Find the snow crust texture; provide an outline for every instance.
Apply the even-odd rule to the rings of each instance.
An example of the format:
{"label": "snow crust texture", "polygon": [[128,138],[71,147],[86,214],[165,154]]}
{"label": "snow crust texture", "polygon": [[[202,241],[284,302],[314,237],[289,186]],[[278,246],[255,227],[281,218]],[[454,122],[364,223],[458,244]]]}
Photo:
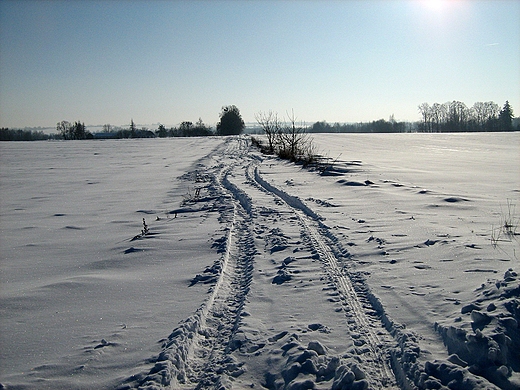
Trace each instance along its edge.
{"label": "snow crust texture", "polygon": [[[204,171],[212,177],[209,193],[224,204],[214,206],[220,210],[221,220],[227,223],[225,240],[221,240],[220,245],[225,248],[218,267],[219,275],[209,297],[197,312],[173,332],[163,344],[163,349],[149,373],[136,379],[136,383],[122,388],[158,388],[162,386],[206,388],[221,388],[231,387],[233,379],[241,377],[249,368],[245,361],[259,360],[261,365],[274,365],[275,370],[269,370],[258,379],[263,387],[274,389],[282,388],[301,389],[322,386],[333,389],[397,388],[397,382],[390,365],[391,352],[395,343],[391,335],[380,322],[380,315],[371,303],[363,278],[355,273],[350,274],[344,261],[348,260],[349,254],[320,222],[320,217],[300,200],[275,187],[262,178],[258,168],[258,158],[249,158],[249,147],[243,142],[237,145],[231,140],[212,166]],[[252,278],[255,256],[262,252],[271,255],[288,249],[290,245],[283,232],[288,219],[298,230],[300,240],[296,251],[298,257],[285,257],[271,283],[281,285],[292,280],[290,264],[304,257],[320,265],[330,303],[338,303],[337,311],[343,312],[352,345],[350,351],[342,355],[330,354],[327,347],[318,339],[302,345],[299,335],[285,330],[259,342],[250,341],[240,326],[247,323],[248,312],[244,312]],[[287,214],[283,220],[275,222],[276,227],[268,230],[261,220],[262,211],[267,216]],[[257,249],[254,234],[260,236],[264,233],[265,244]],[[309,324],[309,331],[327,330],[322,324]],[[259,209],[253,199],[260,201],[264,208]],[[266,204],[274,209],[265,213]],[[264,321],[268,321],[269,313],[264,313]]]}
{"label": "snow crust texture", "polygon": [[[479,219],[475,214],[480,200],[471,193],[421,189],[393,176],[368,177],[375,167],[365,167],[361,160],[336,161],[327,170],[308,171],[255,151],[247,137],[230,137],[212,141],[191,161],[176,169],[175,185],[167,182],[160,191],[168,194],[166,202],[156,194],[156,205],[136,206],[124,219],[126,236],[100,255],[105,256],[70,268],[82,274],[45,284],[43,289],[56,285],[78,306],[86,279],[90,299],[96,286],[104,286],[104,295],[130,284],[127,295],[117,295],[122,307],[118,315],[136,312],[115,331],[109,326],[82,325],[80,341],[88,344],[60,359],[48,361],[27,373],[2,375],[0,388],[157,389],[385,389],[520,389],[520,279],[515,269],[517,237],[495,241],[503,250],[491,269],[484,266],[483,257],[491,264],[494,249],[482,250],[484,233],[447,234],[465,225],[451,226],[464,218]],[[3,313],[32,290],[20,281],[2,297]],[[83,233],[79,219],[64,232]],[[457,285],[449,270],[469,276]],[[5,269],[16,276],[16,265]],[[102,306],[92,301],[92,311]],[[146,344],[136,341],[147,336]],[[122,225],[117,219],[110,226]]]}
{"label": "snow crust texture", "polygon": [[[520,389],[520,378],[518,374],[520,365],[520,331],[518,325],[520,321],[520,285],[517,273],[510,269],[505,274],[503,279],[489,280],[477,289],[477,299],[461,307],[461,315],[450,322],[435,324],[437,330],[441,335],[451,355],[448,360],[464,368],[477,375],[484,377],[504,389]],[[430,370],[438,370],[439,366],[429,365]]]}
{"label": "snow crust texture", "polygon": [[[249,386],[259,385],[269,389],[315,389],[444,388],[459,389],[494,388],[495,376],[482,374],[481,370],[463,363],[473,352],[453,354],[445,360],[428,361],[422,357],[417,335],[391,319],[376,296],[371,291],[362,273],[352,270],[349,264],[350,253],[323,223],[321,217],[297,197],[291,195],[265,180],[259,170],[259,158],[249,156],[247,145],[230,141],[212,166],[205,170],[212,178],[211,191],[220,201],[227,200],[229,205],[220,205],[221,220],[227,224],[227,235],[221,244],[225,249],[218,268],[220,272],[210,296],[197,313],[174,331],[162,345],[163,349],[149,373],[132,379],[134,383],[121,388],[155,389],[170,386],[177,388],[229,388],[247,386],[246,372],[255,375]],[[303,343],[300,333],[285,330],[266,338],[252,337],[245,330],[250,314],[246,311],[256,257],[286,251],[291,245],[289,241],[295,235],[286,235],[288,221],[299,233],[298,247],[292,251],[299,255],[283,258],[271,284],[287,287],[295,278],[294,263],[305,257],[320,265],[321,278],[326,284],[328,299],[344,317],[347,332],[342,336],[350,347],[344,353],[336,354],[319,338]],[[500,356],[503,364],[509,360],[499,348],[483,351],[489,356]],[[327,327],[319,323],[308,325],[308,331],[327,333]],[[511,367],[501,366],[494,370],[504,377],[500,386],[512,371]],[[261,216],[284,215],[282,219],[272,219],[268,230]],[[264,236],[264,248],[255,244],[255,233],[257,238]],[[507,324],[517,329],[517,320],[508,316]],[[506,335],[494,337],[502,340],[502,349],[506,349]],[[456,343],[444,336],[450,351]],[[269,313],[262,313],[264,322],[269,321]],[[475,361],[476,365],[486,365],[487,361]],[[451,329],[445,332],[438,326],[440,333],[453,333]]]}

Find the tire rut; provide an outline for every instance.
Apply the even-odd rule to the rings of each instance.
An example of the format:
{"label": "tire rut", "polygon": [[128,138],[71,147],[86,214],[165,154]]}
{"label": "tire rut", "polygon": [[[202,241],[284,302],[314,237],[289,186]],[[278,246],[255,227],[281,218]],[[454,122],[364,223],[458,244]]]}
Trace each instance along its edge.
{"label": "tire rut", "polygon": [[[302,230],[302,236],[307,238],[308,244],[319,257],[324,271],[332,284],[342,297],[342,303],[350,328],[355,338],[354,343],[358,348],[359,354],[363,360],[363,366],[369,376],[371,384],[374,388],[399,388],[390,364],[391,356],[390,350],[395,346],[395,342],[383,326],[370,302],[369,297],[355,289],[349,273],[338,258],[345,257],[345,251],[341,248],[332,248],[337,245],[329,244],[331,234],[327,231],[319,221],[320,217],[306,206],[298,198],[294,198],[273,186],[261,177],[258,168],[254,167],[249,169],[248,177],[254,181],[255,185],[285,204],[298,219]],[[384,335],[384,339],[378,335]]]}
{"label": "tire rut", "polygon": [[[217,164],[215,168],[208,170],[208,174],[213,177],[212,182],[225,204],[220,211],[222,219],[228,219],[227,235],[224,243],[225,251],[220,261],[220,270],[218,278],[211,290],[210,295],[194,315],[182,322],[162,343],[162,350],[158,357],[150,360],[154,365],[147,375],[134,376],[127,381],[133,383],[120,389],[158,389],[162,388],[193,389],[226,388],[227,377],[236,377],[243,373],[243,363],[236,362],[228,352],[228,345],[239,326],[242,311],[249,291],[252,278],[256,251],[253,237],[250,231],[250,205],[247,198],[228,180],[233,164]],[[230,150],[227,142],[224,156],[240,156],[237,150]],[[232,211],[228,212],[230,199]]]}
{"label": "tire rut", "polygon": [[365,360],[364,369],[368,371],[373,386],[380,388],[397,388],[396,379],[390,367],[390,356],[389,349],[393,347],[379,337],[378,333],[384,334],[384,327],[375,325],[379,320],[367,297],[361,295],[355,290],[348,272],[341,267],[336,256],[326,242],[326,238],[319,232],[319,228],[313,225],[309,218],[300,211],[296,211],[304,230],[316,251],[331,282],[335,286],[342,296],[344,309],[347,314],[348,321],[351,325],[351,330],[356,336],[354,343],[359,349]]}
{"label": "tire rut", "polygon": [[[222,254],[211,269],[216,275],[208,297],[195,313],[179,325],[162,343],[159,355],[146,361],[154,366],[148,373],[135,375],[127,380],[119,389],[226,389],[246,383],[242,378],[247,377],[252,388],[256,383],[268,389],[330,388],[336,390],[347,388],[421,389],[446,383],[450,373],[460,374],[460,369],[446,363],[431,363],[424,360],[416,335],[392,320],[377,297],[372,293],[364,276],[351,268],[348,260],[351,256],[318,215],[298,197],[290,195],[263,178],[259,170],[262,158],[250,152],[250,147],[244,138],[228,138],[221,148],[213,152],[197,165],[203,168],[216,201],[210,209],[220,213],[219,222],[225,226],[226,234],[216,242]],[[299,232],[307,258],[319,260],[311,271],[315,273],[321,272],[324,281],[339,299],[332,301],[341,306],[337,312],[345,313],[345,324],[342,316],[336,319],[347,332],[346,345],[355,345],[343,355],[327,355],[319,341],[311,340],[306,347],[298,341],[298,335],[287,328],[274,334],[274,328],[266,331],[254,330],[254,339],[246,339],[242,328],[247,328],[245,307],[252,282],[256,255],[270,258],[275,248],[281,251],[288,248],[287,243],[271,243],[262,247],[259,238],[266,240],[270,234],[281,240],[285,228],[293,239]],[[247,370],[246,363],[252,367],[264,357],[269,367],[242,377]],[[262,314],[254,321],[269,322],[269,314]],[[465,373],[464,380],[477,382]],[[318,329],[323,324],[311,324]],[[300,373],[308,379],[302,382]]]}
{"label": "tire rut", "polygon": [[348,255],[322,222],[320,217],[298,198],[289,195],[264,180],[258,170],[259,160],[247,153],[248,145],[243,142],[226,142],[225,149],[211,157],[213,164],[205,172],[210,177],[221,206],[218,208],[223,222],[227,223],[227,235],[221,246],[225,251],[221,258],[218,277],[208,297],[195,314],[184,321],[162,342],[162,350],[158,357],[150,360],[155,366],[146,374],[133,378],[134,385],[121,388],[159,389],[164,388],[189,389],[220,389],[231,388],[234,378],[240,377],[247,369],[244,361],[239,361],[232,352],[230,345],[235,334],[240,331],[241,317],[253,277],[254,257],[258,254],[253,233],[257,224],[260,211],[256,209],[253,199],[257,196],[267,196],[273,207],[280,209],[287,219],[296,220],[302,237],[309,250],[318,256],[324,275],[339,294],[356,351],[356,359],[366,373],[366,381],[370,388],[406,388],[404,374],[397,380],[391,367],[392,362],[399,367],[398,356],[392,352],[398,342],[381,323],[383,316],[366,287],[364,281],[348,271],[343,261]]}
{"label": "tire rut", "polygon": [[252,278],[253,266],[253,260],[255,253],[253,240],[248,228],[248,217],[244,202],[236,193],[227,178],[231,171],[227,170],[217,180],[224,189],[233,194],[233,217],[226,240],[226,250],[222,263],[221,273],[209,299],[203,310],[199,332],[195,334],[192,350],[188,358],[187,388],[192,388],[196,384],[195,389],[212,388],[220,388],[225,380],[225,375],[238,376],[243,372],[242,363],[235,362],[228,354],[228,344],[239,327],[240,317]]}

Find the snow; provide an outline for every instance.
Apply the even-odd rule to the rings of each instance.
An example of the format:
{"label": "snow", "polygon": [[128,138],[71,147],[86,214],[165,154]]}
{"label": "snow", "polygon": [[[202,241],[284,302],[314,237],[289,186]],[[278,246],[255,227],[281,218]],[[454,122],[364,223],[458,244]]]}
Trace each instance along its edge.
{"label": "snow", "polygon": [[358,389],[371,388],[520,388],[519,329],[520,314],[519,241],[502,227],[508,218],[517,226],[520,191],[519,133],[476,134],[322,134],[313,137],[320,152],[331,157],[325,174],[260,154],[251,147],[247,137],[0,143],[1,266],[0,313],[0,383],[7,388],[49,389],[180,388]]}

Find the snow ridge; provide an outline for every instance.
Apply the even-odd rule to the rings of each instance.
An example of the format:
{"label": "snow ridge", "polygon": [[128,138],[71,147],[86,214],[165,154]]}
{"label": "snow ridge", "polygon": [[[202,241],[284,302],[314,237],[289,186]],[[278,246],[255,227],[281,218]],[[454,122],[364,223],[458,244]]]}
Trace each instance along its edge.
{"label": "snow ridge", "polygon": [[[490,280],[477,289],[478,294],[476,300],[461,307],[461,316],[445,324],[436,323],[435,328],[441,335],[450,354],[450,361],[461,367],[468,367],[469,371],[485,378],[502,389],[520,389],[520,378],[517,372],[520,365],[520,357],[518,353],[520,346],[520,331],[518,325],[520,321],[520,302],[517,297],[520,291],[520,279],[517,273],[510,268],[501,280]],[[431,365],[430,370],[438,370],[438,367]]]}

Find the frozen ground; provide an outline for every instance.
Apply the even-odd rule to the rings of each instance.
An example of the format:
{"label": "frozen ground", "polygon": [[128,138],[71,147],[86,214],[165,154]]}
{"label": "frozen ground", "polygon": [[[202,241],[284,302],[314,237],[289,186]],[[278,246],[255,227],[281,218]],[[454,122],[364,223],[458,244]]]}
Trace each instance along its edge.
{"label": "frozen ground", "polygon": [[515,134],[463,134],[320,135],[314,139],[320,151],[332,158],[324,175],[265,156],[250,148],[248,138],[219,138],[74,142],[1,143],[0,199],[1,207],[0,383],[11,389],[195,388],[344,389],[386,388],[519,389],[520,310],[519,241],[502,227],[507,220],[518,225],[520,189],[520,136]]}

